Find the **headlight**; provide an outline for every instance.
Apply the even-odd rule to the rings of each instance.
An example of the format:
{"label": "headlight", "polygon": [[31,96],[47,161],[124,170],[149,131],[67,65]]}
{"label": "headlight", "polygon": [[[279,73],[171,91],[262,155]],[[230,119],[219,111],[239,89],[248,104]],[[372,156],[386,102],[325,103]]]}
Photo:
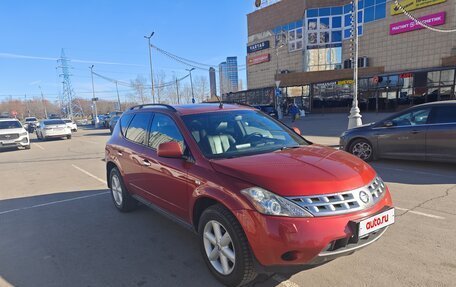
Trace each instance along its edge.
{"label": "headlight", "polygon": [[312,217],[312,215],[302,208],[296,204],[286,199],[266,190],[259,187],[252,187],[240,191],[245,195],[255,207],[257,211],[263,214],[268,215],[278,216],[293,217]]}

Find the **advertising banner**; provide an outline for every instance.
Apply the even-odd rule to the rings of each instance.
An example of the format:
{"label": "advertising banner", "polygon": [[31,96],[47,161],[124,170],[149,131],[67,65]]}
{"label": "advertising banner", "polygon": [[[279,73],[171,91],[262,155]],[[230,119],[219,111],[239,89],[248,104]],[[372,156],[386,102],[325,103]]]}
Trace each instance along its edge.
{"label": "advertising banner", "polygon": [[[442,3],[446,2],[446,0],[404,0],[399,2],[400,5],[408,12],[422,8]],[[398,15],[403,13],[399,7],[393,2],[391,6],[391,15]]]}
{"label": "advertising banner", "polygon": [[266,41],[265,41],[258,43],[247,46],[247,53],[251,53],[259,51],[266,49],[268,49],[270,46],[270,41],[268,40]]}
{"label": "advertising banner", "polygon": [[263,54],[253,57],[249,58],[248,60],[248,64],[249,66],[263,63],[271,61],[270,60],[270,55],[268,52],[267,54]]}
{"label": "advertising banner", "polygon": [[[408,32],[417,30],[424,29],[423,27],[412,20],[407,20],[395,23],[394,23],[390,25],[390,35],[394,35]],[[424,17],[419,18],[420,21],[430,26],[439,26],[445,24],[445,19],[446,13],[444,12],[440,12],[438,13],[424,16]]]}

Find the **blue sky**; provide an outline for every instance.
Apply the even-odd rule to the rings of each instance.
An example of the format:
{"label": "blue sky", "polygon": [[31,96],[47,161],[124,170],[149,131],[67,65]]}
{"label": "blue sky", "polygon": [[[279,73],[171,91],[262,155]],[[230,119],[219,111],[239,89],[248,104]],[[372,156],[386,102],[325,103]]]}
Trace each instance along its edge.
{"label": "blue sky", "polygon": [[[253,11],[253,0],[221,0],[175,1],[155,0],[127,1],[101,0],[43,1],[1,0],[0,8],[0,101],[8,95],[33,97],[39,95],[41,86],[46,97],[52,100],[56,99],[61,87],[58,78],[57,63],[54,59],[60,56],[61,49],[65,48],[66,55],[73,60],[72,80],[75,91],[79,96],[91,98],[91,83],[89,67],[91,63],[95,64],[94,71],[115,79],[128,81],[141,74],[149,79],[148,53],[146,41],[143,36],[155,31],[152,44],[182,57],[208,64],[218,64],[228,56],[238,56],[239,64],[245,64],[247,33],[246,14]],[[163,70],[170,79],[174,72],[177,76],[186,75],[185,67],[153,50],[153,65],[155,71]],[[110,91],[115,89],[114,84],[95,78],[95,86],[97,91]],[[100,98],[113,99],[114,93],[99,93]],[[195,75],[208,75],[203,71],[195,71]],[[241,71],[239,77],[245,81],[245,71]],[[121,91],[129,87],[120,87]]]}

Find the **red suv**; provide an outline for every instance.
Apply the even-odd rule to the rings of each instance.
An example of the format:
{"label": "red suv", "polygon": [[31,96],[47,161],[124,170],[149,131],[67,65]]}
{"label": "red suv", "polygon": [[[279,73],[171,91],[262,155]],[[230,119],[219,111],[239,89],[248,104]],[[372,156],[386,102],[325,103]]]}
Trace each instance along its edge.
{"label": "red suv", "polygon": [[390,194],[383,181],[367,163],[345,152],[313,144],[301,137],[299,130],[290,128],[254,108],[235,105],[207,104],[172,106],[158,104],[137,106],[124,113],[116,125],[112,136],[106,146],[107,177],[115,206],[121,211],[132,211],[141,202],[175,219],[198,233],[203,258],[213,275],[227,286],[240,286],[252,281],[258,273],[277,270],[283,267],[320,265],[341,256],[348,255],[376,241],[394,221],[394,211]]}

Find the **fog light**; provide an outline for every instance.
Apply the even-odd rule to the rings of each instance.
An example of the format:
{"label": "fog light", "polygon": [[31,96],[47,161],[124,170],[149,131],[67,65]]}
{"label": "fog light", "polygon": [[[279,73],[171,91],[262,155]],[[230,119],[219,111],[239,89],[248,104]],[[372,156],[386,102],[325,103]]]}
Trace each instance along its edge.
{"label": "fog light", "polygon": [[298,257],[298,251],[290,251],[285,253],[281,256],[282,260],[287,261],[293,261],[297,259]]}

